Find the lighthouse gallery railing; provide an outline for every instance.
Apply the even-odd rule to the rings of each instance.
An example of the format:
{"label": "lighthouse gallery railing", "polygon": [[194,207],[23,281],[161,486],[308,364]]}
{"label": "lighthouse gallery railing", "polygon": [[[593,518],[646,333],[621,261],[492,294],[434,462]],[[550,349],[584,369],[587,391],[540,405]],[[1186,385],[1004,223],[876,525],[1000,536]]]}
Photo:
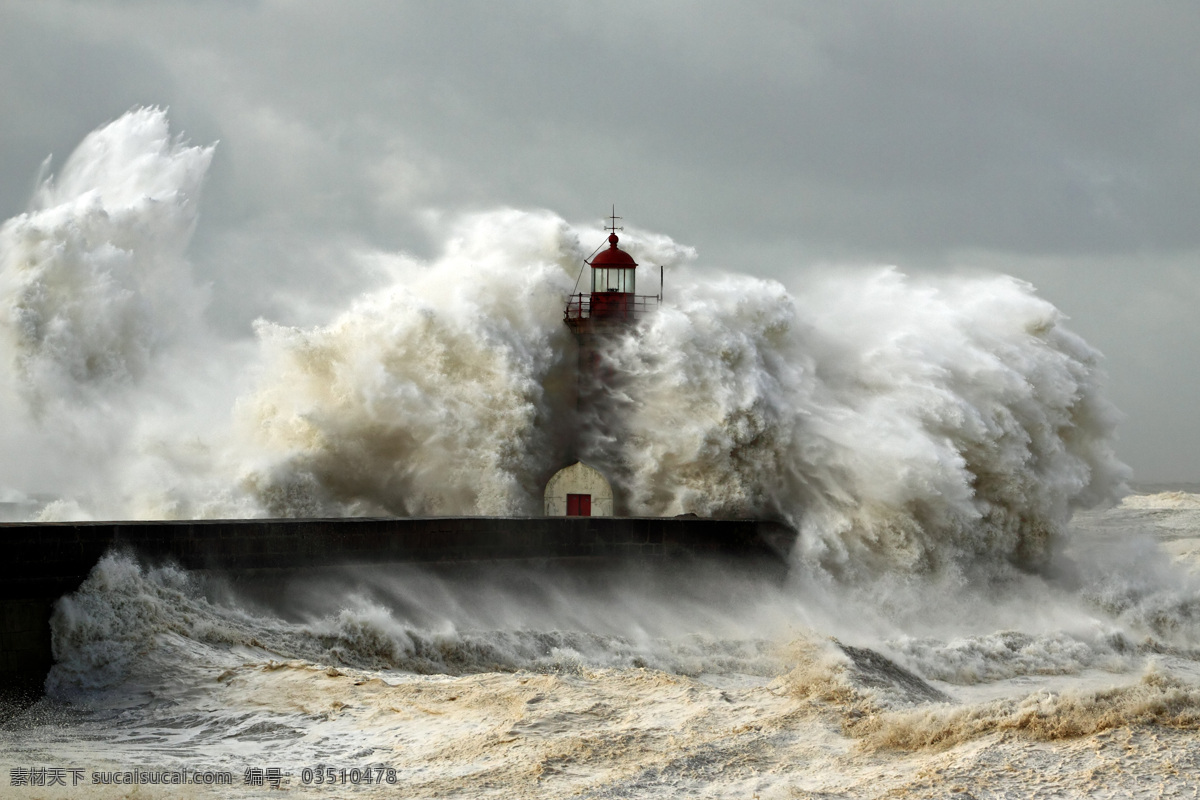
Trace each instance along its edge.
{"label": "lighthouse gallery railing", "polygon": [[574,328],[591,321],[634,321],[646,312],[658,307],[662,298],[658,296],[635,295],[622,293],[604,293],[584,294],[580,293],[568,296],[564,314],[564,322]]}

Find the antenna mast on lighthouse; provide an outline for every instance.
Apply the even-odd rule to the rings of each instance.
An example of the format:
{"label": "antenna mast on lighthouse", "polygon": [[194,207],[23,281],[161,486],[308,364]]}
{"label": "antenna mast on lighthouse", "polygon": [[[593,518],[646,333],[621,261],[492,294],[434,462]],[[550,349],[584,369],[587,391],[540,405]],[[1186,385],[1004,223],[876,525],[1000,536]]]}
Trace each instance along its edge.
{"label": "antenna mast on lighthouse", "polygon": [[616,220],[624,218],[615,215],[615,203],[612,207],[612,212],[609,217],[611,224],[604,227],[612,233],[616,233],[619,229],[623,231],[623,227],[616,227]]}

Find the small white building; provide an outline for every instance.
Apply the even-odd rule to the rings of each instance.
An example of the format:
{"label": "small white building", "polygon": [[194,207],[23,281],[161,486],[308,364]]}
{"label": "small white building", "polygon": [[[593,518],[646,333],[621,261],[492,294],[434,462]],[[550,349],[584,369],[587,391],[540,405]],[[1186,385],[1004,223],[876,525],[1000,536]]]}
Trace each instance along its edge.
{"label": "small white building", "polygon": [[613,516],[613,494],[610,484],[598,470],[580,461],[556,473],[548,482],[545,491],[545,516]]}

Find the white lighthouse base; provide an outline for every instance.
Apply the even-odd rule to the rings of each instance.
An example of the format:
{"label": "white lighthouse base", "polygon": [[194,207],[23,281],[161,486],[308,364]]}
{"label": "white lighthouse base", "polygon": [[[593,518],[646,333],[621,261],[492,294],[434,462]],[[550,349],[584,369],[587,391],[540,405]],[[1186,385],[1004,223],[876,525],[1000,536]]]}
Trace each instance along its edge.
{"label": "white lighthouse base", "polygon": [[557,472],[548,482],[545,491],[545,516],[613,516],[613,494],[610,484],[598,470],[580,461]]}

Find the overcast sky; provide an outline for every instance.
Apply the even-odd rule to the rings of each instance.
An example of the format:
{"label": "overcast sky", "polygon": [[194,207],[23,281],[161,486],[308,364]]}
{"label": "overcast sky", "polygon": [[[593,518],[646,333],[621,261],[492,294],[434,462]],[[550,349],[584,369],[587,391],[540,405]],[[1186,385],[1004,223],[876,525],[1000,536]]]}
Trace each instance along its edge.
{"label": "overcast sky", "polygon": [[74,2],[2,0],[0,9],[0,217],[24,211],[40,164],[52,152],[60,163],[87,132],[138,105],[169,106],[172,127],[199,145],[219,140],[191,256],[201,279],[213,283],[212,322],[230,336],[246,335],[255,316],[304,323],[306,295],[342,301],[362,286],[342,255],[359,245],[428,254],[437,244],[428,227],[429,212],[453,214],[502,206],[549,209],[574,222],[598,222],[612,202],[628,222],[698,248],[700,264],[792,281],[814,269],[885,262],[913,275],[981,268],[1020,276],[1071,317],[1071,327],[1106,354],[1111,397],[1126,414],[1118,449],[1141,481],[1200,480],[1200,261],[1200,5],[1193,2],[744,2],[734,3],[478,2],[238,2],[234,0]]}

